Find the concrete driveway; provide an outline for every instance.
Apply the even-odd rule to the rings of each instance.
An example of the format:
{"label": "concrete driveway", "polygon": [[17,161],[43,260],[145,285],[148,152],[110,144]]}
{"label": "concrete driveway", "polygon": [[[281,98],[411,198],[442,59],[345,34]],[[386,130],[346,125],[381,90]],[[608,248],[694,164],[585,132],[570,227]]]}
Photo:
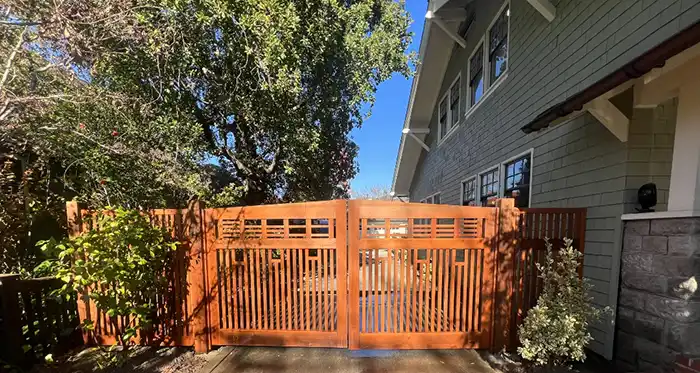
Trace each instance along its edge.
{"label": "concrete driveway", "polygon": [[434,350],[388,351],[371,350],[353,351],[344,349],[300,348],[232,347],[217,351],[222,357],[204,368],[200,373],[223,373],[227,372],[254,373],[331,373],[335,372],[350,373],[403,372],[416,373],[420,372],[439,373],[447,372],[496,373],[474,350]]}

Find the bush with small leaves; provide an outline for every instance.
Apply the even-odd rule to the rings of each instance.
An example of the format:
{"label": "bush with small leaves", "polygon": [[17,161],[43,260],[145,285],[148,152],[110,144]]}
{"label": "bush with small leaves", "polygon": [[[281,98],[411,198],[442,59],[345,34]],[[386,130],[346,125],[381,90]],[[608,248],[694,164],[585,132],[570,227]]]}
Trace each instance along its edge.
{"label": "bush with small leaves", "polygon": [[[120,350],[126,356],[135,336],[146,337],[152,330],[157,307],[157,295],[168,294],[170,283],[168,274],[173,272],[171,268],[177,245],[164,230],[151,225],[148,216],[139,211],[120,208],[113,208],[98,213],[92,224],[98,228],[60,242],[53,240],[41,242],[42,249],[52,258],[41,264],[37,271],[49,271],[66,283],[58,292],[87,294],[101,312],[110,316]],[[82,320],[81,328],[91,332],[97,320]],[[117,319],[128,320],[124,324],[116,323]]]}
{"label": "bush with small leaves", "polygon": [[528,313],[523,323],[518,330],[519,339],[522,346],[518,348],[519,355],[537,365],[552,367],[564,365],[573,361],[583,362],[586,357],[584,349],[592,339],[588,329],[589,324],[599,319],[604,311],[592,305],[588,292],[590,286],[585,279],[579,277],[578,269],[583,257],[581,252],[573,248],[571,239],[565,239],[565,248],[560,249],[556,255],[553,253],[551,243],[547,241],[547,255],[544,264],[537,265],[543,284],[543,290],[535,306]]}

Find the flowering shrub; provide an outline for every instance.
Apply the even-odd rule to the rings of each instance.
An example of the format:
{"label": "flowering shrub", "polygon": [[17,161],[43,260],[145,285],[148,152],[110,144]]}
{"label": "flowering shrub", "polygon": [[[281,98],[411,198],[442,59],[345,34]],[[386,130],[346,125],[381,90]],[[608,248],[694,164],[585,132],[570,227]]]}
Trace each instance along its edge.
{"label": "flowering shrub", "polygon": [[547,255],[544,265],[537,265],[540,276],[543,280],[543,291],[538,300],[536,306],[529,311],[523,323],[517,330],[522,347],[517,348],[521,356],[537,365],[560,366],[572,361],[584,361],[586,356],[584,348],[592,339],[588,329],[589,324],[601,318],[602,311],[591,304],[591,298],[587,295],[590,287],[586,280],[579,277],[578,270],[583,254],[572,247],[572,239],[565,239],[565,246],[554,256],[551,243],[547,242]]}
{"label": "flowering shrub", "polygon": [[[96,305],[97,309],[110,316],[118,344],[122,346],[125,353],[133,342],[133,338],[139,336],[147,336],[153,326],[157,305],[156,301],[157,295],[167,294],[170,290],[167,274],[172,273],[172,266],[173,253],[177,245],[164,230],[151,225],[148,217],[136,210],[117,208],[108,210],[98,215],[94,226],[99,228],[59,242],[52,240],[39,243],[52,259],[46,261],[37,269],[45,271],[62,280],[66,284],[59,290],[66,294],[77,292],[83,294],[87,292]],[[81,327],[87,331],[92,331],[97,320],[82,320]],[[117,323],[117,319],[126,320],[124,324]]]}

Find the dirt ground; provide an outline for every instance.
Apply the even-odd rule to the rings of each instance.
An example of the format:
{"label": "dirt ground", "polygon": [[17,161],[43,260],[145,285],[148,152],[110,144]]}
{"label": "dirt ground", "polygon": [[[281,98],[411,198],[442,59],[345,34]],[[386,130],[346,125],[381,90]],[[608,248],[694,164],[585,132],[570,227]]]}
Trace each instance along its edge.
{"label": "dirt ground", "polygon": [[92,372],[109,373],[123,373],[132,372],[155,373],[199,373],[209,361],[217,356],[215,352],[207,354],[195,355],[191,349],[181,348],[137,347],[126,364],[120,367],[111,367],[100,371],[100,354],[98,349],[90,348],[78,351],[68,358],[61,359],[50,365],[36,365],[30,373],[88,373]]}

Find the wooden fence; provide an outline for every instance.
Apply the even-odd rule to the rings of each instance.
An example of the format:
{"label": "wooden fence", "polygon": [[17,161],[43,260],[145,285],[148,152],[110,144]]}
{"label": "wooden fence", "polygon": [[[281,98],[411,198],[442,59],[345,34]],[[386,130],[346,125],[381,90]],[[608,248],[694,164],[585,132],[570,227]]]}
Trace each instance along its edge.
{"label": "wooden fence", "polygon": [[[169,288],[166,294],[159,295],[156,301],[157,307],[154,319],[155,324],[152,332],[148,335],[141,335],[136,338],[137,343],[153,344],[168,346],[192,346],[194,342],[191,315],[195,308],[194,302],[188,290],[194,284],[190,283],[190,278],[200,279],[198,276],[192,276],[189,261],[192,253],[190,245],[191,239],[189,230],[192,226],[184,223],[191,220],[191,209],[156,209],[148,211],[152,225],[166,229],[180,244],[173,257],[173,272],[169,274]],[[137,321],[116,317],[111,317],[99,311],[94,302],[87,297],[82,297],[77,304],[81,320],[92,320],[94,324],[94,331],[83,333],[84,343],[97,343],[107,345],[113,344],[117,342],[116,330],[123,330],[124,326]],[[76,202],[69,202],[66,207],[72,235],[76,235],[94,229],[100,229],[96,225],[95,212],[79,208]]]}
{"label": "wooden fence", "polygon": [[75,295],[67,298],[54,295],[53,291],[63,285],[62,281],[52,278],[20,279],[18,275],[0,275],[0,359],[12,365],[24,365],[51,353],[63,352],[79,344],[80,338],[78,327],[79,323]]}
{"label": "wooden fence", "polygon": [[[550,238],[556,249],[565,237],[573,238],[575,247],[583,252],[586,209],[516,209],[508,198],[491,207],[482,208],[372,201],[335,201],[206,210],[198,201],[190,204],[187,209],[165,209],[149,211],[153,223],[168,229],[182,244],[177,254],[177,269],[171,276],[171,290],[160,299],[155,333],[137,342],[192,346],[198,351],[207,351],[214,345],[262,345],[370,348],[514,348],[517,344],[516,329],[541,292],[535,264],[544,260],[544,238]],[[77,304],[80,318],[96,321],[95,334],[82,336],[87,343],[114,343],[113,324],[122,322],[101,314],[85,297]],[[86,223],[93,213],[69,202],[67,212],[72,235],[94,228]]]}

